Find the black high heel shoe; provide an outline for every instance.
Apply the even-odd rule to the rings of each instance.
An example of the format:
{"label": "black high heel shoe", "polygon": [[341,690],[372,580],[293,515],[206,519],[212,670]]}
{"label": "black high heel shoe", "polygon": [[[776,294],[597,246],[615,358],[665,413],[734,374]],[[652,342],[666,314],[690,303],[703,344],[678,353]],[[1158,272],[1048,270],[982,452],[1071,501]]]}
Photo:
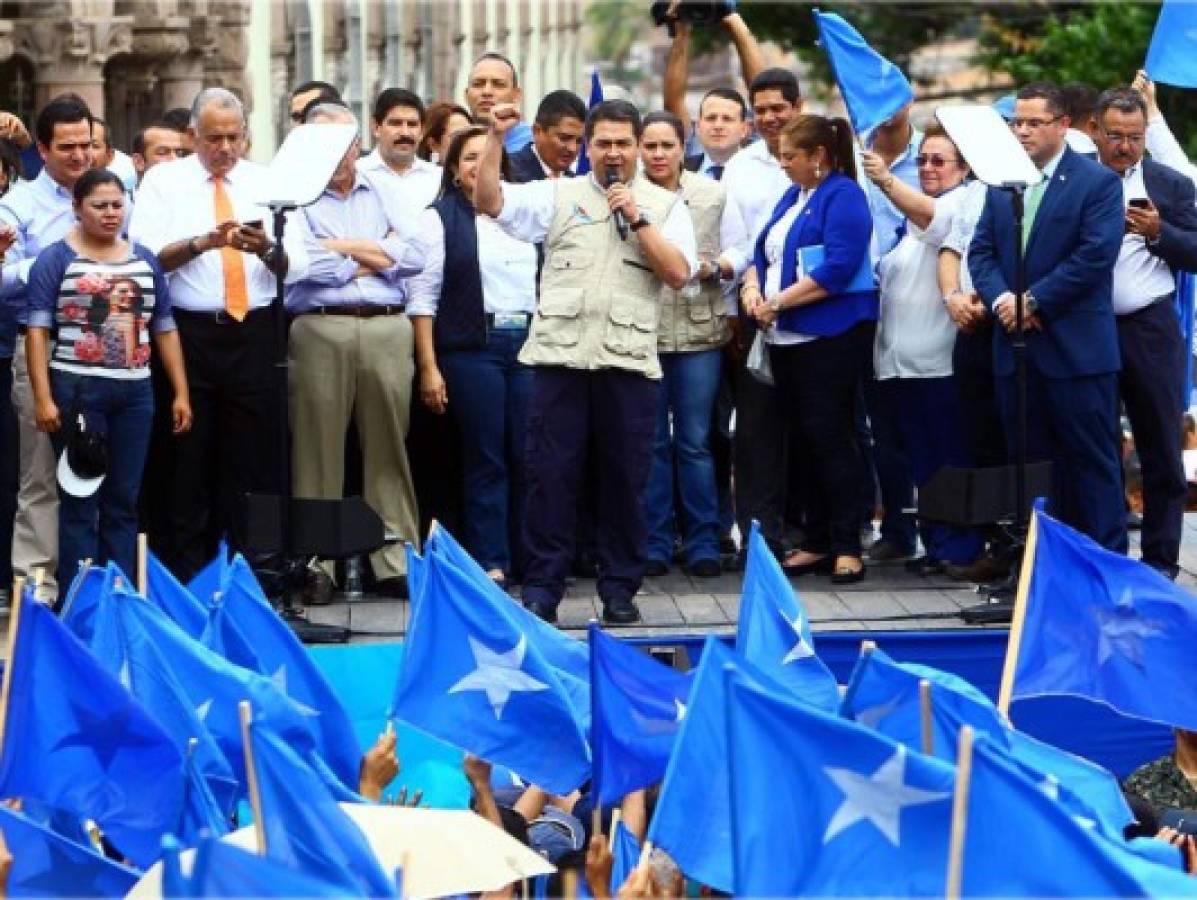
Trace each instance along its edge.
{"label": "black high heel shoe", "polygon": [[806,563],[787,564],[782,562],[782,570],[788,577],[795,577],[808,574],[828,574],[832,572],[834,560],[831,554],[825,554],[817,559]]}
{"label": "black high heel shoe", "polygon": [[841,585],[854,584],[862,581],[865,577],[866,569],[862,560],[858,560],[859,568],[851,568],[843,564],[835,567],[832,571],[830,579],[832,584]]}

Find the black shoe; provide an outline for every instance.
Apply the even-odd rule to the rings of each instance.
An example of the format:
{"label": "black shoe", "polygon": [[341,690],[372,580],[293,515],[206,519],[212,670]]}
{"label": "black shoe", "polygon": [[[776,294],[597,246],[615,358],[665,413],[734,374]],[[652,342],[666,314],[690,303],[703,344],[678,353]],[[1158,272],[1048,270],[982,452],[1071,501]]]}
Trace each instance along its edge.
{"label": "black shoe", "polygon": [[906,561],[903,566],[907,572],[925,577],[943,574],[945,573],[945,565],[942,561],[928,555],[924,555]]}
{"label": "black shoe", "polygon": [[719,541],[719,551],[721,555],[732,555],[738,552],[735,541],[730,533],[722,536]]}
{"label": "black shoe", "polygon": [[629,625],[639,622],[641,617],[638,609],[633,601],[628,598],[616,598],[608,600],[603,600],[603,609],[602,618],[605,623],[615,625]]}
{"label": "black shoe", "polygon": [[644,570],[645,576],[656,577],[667,575],[670,571],[670,567],[669,563],[661,560],[649,560],[645,563]]}
{"label": "black shoe", "polygon": [[333,601],[334,586],[331,578],[321,569],[308,569],[301,597],[301,601],[304,606],[329,606]]}
{"label": "black shoe", "polygon": [[796,577],[808,574],[829,574],[833,571],[834,557],[829,553],[813,561],[797,564],[787,564],[783,561],[781,567],[784,573],[790,577]]}
{"label": "black shoe", "polygon": [[866,573],[866,569],[862,561],[859,569],[842,568],[832,571],[830,578],[831,583],[837,585],[844,585],[858,583],[864,580]]}
{"label": "black shoe", "polygon": [[722,573],[722,566],[719,560],[712,558],[707,558],[703,559],[699,559],[689,565],[686,569],[691,576],[702,578],[711,578],[720,576]]}
{"label": "black shoe", "polygon": [[557,611],[555,607],[533,601],[529,601],[524,604],[526,609],[547,623],[557,625]]}
{"label": "black shoe", "polygon": [[380,596],[391,599],[409,599],[409,589],[407,577],[403,575],[377,579],[374,588],[374,593]]}

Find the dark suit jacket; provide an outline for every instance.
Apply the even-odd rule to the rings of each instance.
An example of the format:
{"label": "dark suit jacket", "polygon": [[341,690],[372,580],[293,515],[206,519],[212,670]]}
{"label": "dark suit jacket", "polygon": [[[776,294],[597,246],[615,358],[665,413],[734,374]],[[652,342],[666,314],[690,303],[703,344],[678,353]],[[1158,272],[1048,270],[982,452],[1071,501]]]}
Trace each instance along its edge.
{"label": "dark suit jacket", "polygon": [[532,143],[508,157],[512,183],[524,183],[546,179],[548,174],[535,154]]}
{"label": "dark suit jacket", "polygon": [[[1042,199],[1026,247],[1026,286],[1037,303],[1043,330],[1027,333],[1027,359],[1044,377],[1063,378],[1113,373],[1121,368],[1111,294],[1113,269],[1121,247],[1125,218],[1122,186],[1116,173],[1066,148]],[[991,187],[969,251],[969,268],[978,293],[990,309],[998,297],[1014,288],[1017,232],[1009,194]],[[1002,327],[994,327],[994,373],[1009,376],[1014,370],[1011,337]]]}
{"label": "dark suit jacket", "polygon": [[1161,218],[1161,233],[1157,243],[1148,246],[1150,251],[1165,261],[1176,274],[1179,270],[1197,271],[1197,209],[1194,205],[1195,189],[1193,182],[1186,176],[1169,167],[1149,159],[1143,159],[1143,176],[1148,197],[1159,211]]}

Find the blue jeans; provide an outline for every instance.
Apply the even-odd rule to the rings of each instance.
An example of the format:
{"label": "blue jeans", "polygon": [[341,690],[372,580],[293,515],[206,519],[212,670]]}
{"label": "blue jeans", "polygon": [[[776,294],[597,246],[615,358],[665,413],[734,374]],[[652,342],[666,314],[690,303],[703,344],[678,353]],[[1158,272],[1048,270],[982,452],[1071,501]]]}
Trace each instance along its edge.
{"label": "blue jeans", "polygon": [[107,437],[107,473],[98,490],[88,498],[76,498],[59,489],[59,585],[70,585],[81,560],[88,559],[99,566],[113,561],[131,578],[136,572],[137,498],[149,443],[153,413],[153,395],[149,378],[126,380],[72,374],[51,370],[50,377],[53,397],[65,427],[53,436],[56,455],[63,451],[67,418],[81,411],[90,429]]}
{"label": "blue jeans", "polygon": [[524,453],[532,370],[516,360],[527,336],[527,329],[492,329],[484,349],[442,351],[438,363],[446,383],[449,413],[454,417],[459,437],[463,475],[464,545],[484,570],[499,569],[508,575],[523,568],[521,537],[525,502]]}
{"label": "blue jeans", "polygon": [[[663,377],[657,412],[657,424],[652,465],[644,497],[648,538],[646,556],[649,560],[668,562],[672,559],[675,516],[680,526],[685,558],[688,564],[707,559],[719,560],[719,508],[710,443],[712,413],[718,392],[722,358],[721,349],[702,351],[659,354]],[[681,509],[675,511],[674,488],[675,472]]]}

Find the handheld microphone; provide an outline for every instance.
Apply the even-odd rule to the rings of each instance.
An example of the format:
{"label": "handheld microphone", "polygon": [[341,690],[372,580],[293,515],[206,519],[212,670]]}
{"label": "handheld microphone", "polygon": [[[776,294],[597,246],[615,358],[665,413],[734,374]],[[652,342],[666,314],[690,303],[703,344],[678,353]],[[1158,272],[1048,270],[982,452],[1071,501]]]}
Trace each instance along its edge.
{"label": "handheld microphone", "polygon": [[[622,210],[617,209],[613,211],[613,217],[617,231],[621,240],[626,241],[628,236],[629,228],[626,218]],[[618,168],[614,166],[608,166],[606,170],[605,180],[605,186],[609,188],[613,185],[621,182],[620,174]]]}

